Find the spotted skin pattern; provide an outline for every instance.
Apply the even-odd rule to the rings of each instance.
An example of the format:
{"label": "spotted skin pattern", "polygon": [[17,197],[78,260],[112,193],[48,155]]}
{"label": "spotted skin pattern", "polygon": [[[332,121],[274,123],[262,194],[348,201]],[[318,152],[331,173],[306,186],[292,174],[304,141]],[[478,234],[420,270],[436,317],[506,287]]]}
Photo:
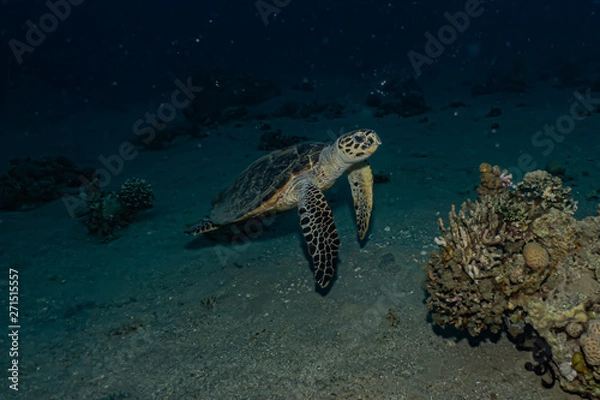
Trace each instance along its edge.
{"label": "spotted skin pattern", "polygon": [[218,228],[213,222],[207,219],[205,219],[196,224],[192,224],[185,229],[184,232],[185,233],[189,235],[198,235],[198,234],[207,232],[215,230]]}
{"label": "spotted skin pattern", "polygon": [[310,182],[306,182],[300,190],[300,200],[298,206],[298,211],[302,232],[306,241],[308,250],[313,262],[315,280],[321,288],[327,287],[330,283],[334,276],[337,262],[337,256],[340,243],[337,231],[331,210],[327,203],[324,195],[320,189]]}
{"label": "spotted skin pattern", "polygon": [[358,134],[348,134],[343,136],[338,139],[337,144],[338,149],[349,157],[354,159],[358,159],[367,157],[374,152],[373,148],[376,148],[381,142],[379,138],[374,131],[368,130],[354,131]]}
{"label": "spotted skin pattern", "polygon": [[356,223],[359,237],[362,241],[365,238],[369,225],[373,203],[373,178],[372,169],[366,160],[357,164],[347,171],[347,175],[349,181],[354,202],[354,206],[356,218]]}
{"label": "spotted skin pattern", "polygon": [[213,207],[209,216],[196,224],[188,226],[185,232],[192,235],[209,232],[230,224],[288,210],[297,207],[303,235],[313,262],[315,279],[321,288],[328,288],[335,275],[340,242],[331,211],[325,199],[323,192],[332,186],[339,177],[346,172],[351,187],[356,215],[357,230],[360,238],[364,239],[368,230],[373,202],[373,182],[372,171],[367,160],[382,143],[376,132],[369,129],[360,129],[345,134],[338,138],[334,144],[314,143],[301,144],[267,154],[254,162],[238,177],[231,187],[221,192],[213,201]]}

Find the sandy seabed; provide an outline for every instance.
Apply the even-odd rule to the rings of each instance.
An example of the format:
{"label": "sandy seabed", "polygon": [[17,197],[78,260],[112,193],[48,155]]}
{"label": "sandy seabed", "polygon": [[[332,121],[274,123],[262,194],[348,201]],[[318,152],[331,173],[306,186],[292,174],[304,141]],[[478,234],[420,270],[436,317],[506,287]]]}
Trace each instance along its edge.
{"label": "sandy seabed", "polygon": [[[255,149],[260,133],[250,122],[240,128],[224,127],[205,138],[182,142],[162,152],[143,152],[114,179],[115,187],[131,176],[144,178],[152,184],[156,197],[155,207],[119,233],[119,238],[105,245],[89,235],[81,222],[71,218],[60,200],[28,212],[0,214],[0,264],[19,271],[20,352],[18,397],[25,399],[412,399],[546,399],[576,399],[559,388],[544,389],[538,376],[523,369],[532,354],[518,351],[505,336],[473,346],[468,340],[432,326],[425,304],[423,265],[434,247],[438,217],[446,217],[451,205],[475,197],[479,163],[489,162],[506,168],[517,165],[520,154],[531,152],[540,168],[553,158],[565,163],[575,197],[581,202],[578,217],[594,214],[595,204],[584,199],[587,192],[600,189],[600,147],[597,138],[600,122],[598,113],[577,123],[576,129],[546,157],[530,145],[532,134],[567,111],[569,92],[539,88],[530,95],[472,99],[471,106],[459,109],[443,108],[453,99],[433,99],[427,122],[393,117],[374,119],[364,109],[340,119],[312,123],[296,120],[269,121],[288,135],[303,135],[315,140],[329,140],[327,133],[366,127],[376,129],[384,143],[371,160],[374,170],[389,173],[392,181],[375,186],[375,207],[369,237],[362,247],[358,243],[347,182],[343,178],[326,194],[334,213],[342,244],[337,279],[327,296],[317,293],[294,211],[281,214],[263,231],[233,243],[184,236],[182,227],[207,213],[211,198],[253,160],[264,153]],[[484,118],[491,106],[502,107],[503,115],[495,119]],[[9,286],[5,273],[0,280],[3,293]],[[3,334],[0,343],[7,349],[10,340]],[[7,296],[1,296],[2,309],[7,309]],[[489,128],[494,121],[501,125],[497,131]]]}

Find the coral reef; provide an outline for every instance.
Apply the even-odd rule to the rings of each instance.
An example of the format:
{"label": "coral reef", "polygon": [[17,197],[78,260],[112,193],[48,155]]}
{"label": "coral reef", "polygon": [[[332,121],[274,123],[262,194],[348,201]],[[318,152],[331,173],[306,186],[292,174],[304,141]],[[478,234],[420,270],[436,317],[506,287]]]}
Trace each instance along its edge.
{"label": "coral reef", "polygon": [[548,368],[564,390],[591,398],[600,398],[600,204],[597,216],[577,220],[573,216],[577,206],[568,188],[564,188],[560,179],[544,171],[536,171],[526,174],[523,181],[513,186],[502,184],[500,168],[481,164],[481,185],[478,189],[479,200],[465,202],[458,212],[453,205],[447,226],[440,218],[439,224],[442,236],[434,239],[441,249],[433,251],[425,268],[426,276],[427,306],[431,310],[434,323],[467,330],[473,337],[487,331],[498,333],[504,330],[514,339],[529,331],[546,343],[548,348],[544,360],[544,367],[531,367],[536,373]]}
{"label": "coral reef", "polygon": [[587,327],[587,333],[582,336],[580,340],[582,350],[585,356],[585,360],[589,366],[600,366],[600,335],[592,329],[592,324],[598,325],[600,322],[600,320],[595,319],[588,321]]}
{"label": "coral reef", "polygon": [[34,160],[30,158],[10,160],[11,167],[5,176],[0,177],[0,210],[19,211],[35,208],[60,197],[65,194],[76,194],[83,181],[92,180],[93,169],[79,169],[69,158],[61,157]]}
{"label": "coral reef", "polygon": [[530,242],[525,245],[523,249],[522,253],[526,266],[533,270],[538,270],[544,268],[548,266],[550,262],[550,258],[548,253],[542,246],[535,242]]}
{"label": "coral reef", "polygon": [[154,195],[150,184],[143,179],[131,178],[126,181],[121,187],[120,192],[103,192],[88,200],[89,210],[87,214],[87,218],[84,222],[90,233],[96,234],[102,237],[104,241],[109,241],[116,238],[115,234],[117,230],[128,226],[139,212],[153,207]]}
{"label": "coral reef", "polygon": [[487,163],[482,163],[479,168],[481,184],[477,189],[478,194],[481,198],[486,195],[490,195],[494,196],[506,192],[507,188],[512,185],[512,175],[509,175],[506,170],[502,171],[497,166],[493,167]]}

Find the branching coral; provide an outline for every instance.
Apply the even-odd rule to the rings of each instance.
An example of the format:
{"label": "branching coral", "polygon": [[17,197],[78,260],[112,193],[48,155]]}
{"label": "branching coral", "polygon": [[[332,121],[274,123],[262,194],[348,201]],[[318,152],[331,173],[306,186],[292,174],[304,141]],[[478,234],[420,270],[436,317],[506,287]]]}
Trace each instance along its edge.
{"label": "branching coral", "polygon": [[[430,262],[425,268],[429,278],[425,287],[431,295],[426,302],[433,313],[434,320],[441,325],[453,325],[459,328],[467,327],[470,334],[475,336],[487,329],[497,333],[503,326],[503,316],[509,300],[515,293],[535,291],[550,271],[544,267],[527,273],[521,252],[525,243],[533,238],[530,232],[531,214],[538,213],[537,209],[542,202],[535,196],[527,196],[502,184],[500,168],[482,164],[480,168],[482,182],[478,192],[482,197],[475,202],[469,201],[463,203],[458,213],[454,205],[449,215],[448,229],[441,218],[438,225],[443,236],[434,239],[444,252],[434,253]],[[535,176],[527,181],[534,185],[538,185]],[[461,299],[451,303],[447,300]]]}
{"label": "branching coral", "polygon": [[151,185],[142,179],[135,178],[131,178],[122,185],[120,192],[113,192],[101,193],[92,198],[89,202],[89,210],[85,223],[90,233],[98,234],[106,241],[114,239],[116,230],[123,228],[129,225],[140,211],[152,208],[154,197],[152,190]]}
{"label": "branching coral", "polygon": [[492,166],[487,163],[482,163],[479,168],[481,183],[477,189],[477,192],[480,198],[488,195],[495,196],[506,192],[509,187],[512,187],[512,175],[506,170],[501,171],[498,166]]}
{"label": "branching coral", "polygon": [[528,328],[547,343],[551,350],[549,367],[564,389],[587,397],[600,397],[600,332],[600,302],[600,206],[598,216],[578,221],[573,216],[576,206],[568,188],[563,188],[561,180],[543,171],[532,172],[512,188],[503,188],[499,182],[501,173],[498,167],[489,168],[484,164],[481,171],[482,185],[478,191],[480,198],[476,201],[465,201],[458,212],[452,207],[447,226],[441,219],[439,225],[442,236],[434,239],[441,249],[433,251],[425,269],[427,277],[425,287],[428,293],[427,303],[436,324],[465,329],[474,337],[485,331],[498,332],[506,327],[514,337]]}
{"label": "branching coral", "polygon": [[119,194],[119,198],[124,207],[131,213],[133,213],[148,209],[153,207],[154,196],[152,190],[151,185],[142,179],[136,178],[130,178],[121,187]]}

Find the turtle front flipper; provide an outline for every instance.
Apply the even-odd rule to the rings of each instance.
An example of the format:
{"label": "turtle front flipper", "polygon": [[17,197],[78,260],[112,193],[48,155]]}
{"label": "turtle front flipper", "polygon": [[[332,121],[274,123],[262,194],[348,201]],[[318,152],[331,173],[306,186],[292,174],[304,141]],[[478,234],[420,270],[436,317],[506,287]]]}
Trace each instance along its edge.
{"label": "turtle front flipper", "polygon": [[330,283],[335,273],[338,251],[340,243],[337,230],[335,226],[332,213],[321,190],[312,183],[307,181],[300,189],[299,194],[298,210],[302,231],[308,247],[308,252],[312,258],[315,278],[321,288],[327,287]]}
{"label": "turtle front flipper", "polygon": [[191,235],[196,235],[218,229],[219,226],[213,223],[210,219],[205,219],[195,224],[191,224],[184,229],[184,233]]}
{"label": "turtle front flipper", "polygon": [[364,161],[353,165],[347,172],[348,177],[354,202],[354,206],[356,217],[356,224],[360,239],[364,239],[368,230],[369,226],[373,203],[373,177],[372,170],[368,162]]}

